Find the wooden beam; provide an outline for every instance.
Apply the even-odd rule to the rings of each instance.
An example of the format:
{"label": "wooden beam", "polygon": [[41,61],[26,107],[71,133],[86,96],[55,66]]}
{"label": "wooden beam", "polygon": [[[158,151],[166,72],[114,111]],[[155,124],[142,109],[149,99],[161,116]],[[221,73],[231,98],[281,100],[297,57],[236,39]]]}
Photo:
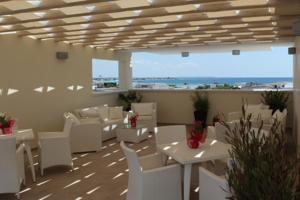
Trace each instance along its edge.
{"label": "wooden beam", "polygon": [[[186,39],[198,39],[198,41],[204,41],[217,39],[219,37],[235,37],[235,40],[252,38],[256,38],[254,36],[274,35],[279,36],[277,37],[284,36],[291,36],[291,34],[275,35],[272,31],[268,31],[258,32],[260,33],[255,35],[235,36],[230,35],[235,31],[227,33],[223,33],[210,37],[201,37],[197,38],[193,37],[192,38],[193,34],[179,36],[175,36],[171,39],[166,39],[167,41],[171,41],[178,42],[179,40]],[[99,46],[102,41],[101,42],[97,41],[86,41],[82,42],[73,42],[77,44],[89,45],[93,45],[99,43]],[[151,38],[145,38],[133,43],[140,44],[145,44],[145,42],[158,41]],[[111,40],[113,41],[106,43],[102,43],[105,44],[113,44],[128,43],[122,39],[117,39],[115,40]],[[225,40],[229,40],[227,39],[222,39]]]}
{"label": "wooden beam", "polygon": [[[128,8],[124,8],[112,9],[104,11],[103,10],[97,11],[86,12],[82,13],[66,15],[59,16],[45,17],[35,19],[23,20],[12,22],[6,22],[0,23],[0,25],[14,25],[18,24],[34,22],[39,21],[47,21],[59,19],[63,19],[77,17],[89,16],[105,14],[110,14],[122,12],[131,11],[142,10],[146,10],[158,8],[170,7],[173,6],[190,5],[202,3],[220,2],[224,2],[224,0],[192,0],[188,2],[184,1],[174,2],[173,3],[167,2],[164,3],[147,6],[132,7]],[[66,4],[67,5],[70,3]],[[179,12],[182,13],[184,12]]]}
{"label": "wooden beam", "polygon": [[[202,42],[204,41],[194,42],[189,42],[185,44],[180,45],[176,44],[173,43],[175,42],[167,42],[159,44],[153,46],[149,46],[147,47],[136,44],[131,46],[125,47],[129,49],[143,48],[147,49],[152,48],[165,48],[162,46],[172,45],[170,46],[177,47],[181,47],[185,46],[188,47],[196,45],[204,45],[206,46],[230,43],[235,42],[233,43],[240,44],[245,44],[262,43],[265,41],[270,41],[274,42],[279,41],[292,41],[292,37],[288,36],[287,36],[279,39],[280,40],[270,38],[262,39],[256,39],[256,41],[248,42],[241,42],[233,40],[225,41],[221,41],[217,43],[212,43],[210,44]],[[114,46],[107,46],[97,45],[93,45],[94,47],[98,47],[106,49],[125,49],[125,48],[121,48]],[[250,39],[254,39],[252,38],[247,38]]]}
{"label": "wooden beam", "polygon": [[[8,30],[0,31],[1,34],[1,32],[16,31],[23,31],[39,29],[44,28],[50,28],[66,26],[73,25],[88,24],[95,23],[104,22],[121,21],[119,20],[91,20],[93,21],[81,22],[75,22],[63,24],[56,24],[44,26],[40,26],[36,27],[36,26],[31,27],[17,28],[14,29],[14,28]],[[276,15],[269,13],[271,14],[266,14],[265,12],[261,11],[262,12],[255,15],[254,15],[250,13],[246,13],[242,15],[221,17],[223,18],[221,19],[238,19],[244,17],[254,17],[258,15],[276,16]],[[202,20],[216,20],[214,19],[220,20],[220,17],[204,18],[203,16]],[[146,18],[150,18],[155,17],[155,15],[151,15],[151,17],[144,17]],[[174,14],[168,14],[165,16],[176,15],[176,13]],[[192,13],[199,13],[199,11],[192,11]],[[106,27],[109,28],[115,28],[113,27]],[[243,9],[238,9],[238,10],[242,10]],[[180,22],[180,20],[176,21],[179,22]],[[163,23],[167,23],[169,22],[165,22]],[[245,7],[244,9],[247,10]],[[131,17],[127,18],[130,19],[130,18]],[[190,10],[189,12],[191,12]]]}
{"label": "wooden beam", "polygon": [[[233,30],[225,33],[219,33],[211,34],[211,36],[207,37],[193,37],[194,33],[186,33],[183,35],[177,36],[173,36],[173,38],[185,37],[192,38],[197,38],[207,40],[209,37],[210,41],[212,38],[221,37],[230,37],[234,36],[232,34],[236,33],[247,32],[247,31],[240,30],[236,31],[237,30]],[[95,38],[94,39],[90,39],[86,41],[82,41],[78,42],[78,40],[83,40],[81,39],[71,39],[59,40],[62,41],[67,41],[73,43],[99,43],[106,41],[104,40],[100,41]],[[276,35],[273,31],[258,31],[253,34],[254,35],[235,36],[235,37],[240,38],[247,37],[251,37],[261,35]],[[167,36],[160,34],[156,34],[155,36],[153,35],[143,38],[142,37],[140,41],[137,41],[137,43],[145,41],[159,41],[155,38],[160,37],[167,37]],[[282,29],[280,30],[276,30],[278,31],[277,35],[280,36],[283,35],[288,35],[292,33],[291,29]],[[121,41],[124,43],[127,41],[123,41],[127,39],[127,40],[130,38],[124,38],[120,39],[118,38],[114,38],[110,41],[114,42],[117,41]],[[203,34],[202,32],[198,34],[201,35],[206,35],[208,34],[204,32]],[[286,31],[291,33],[283,33],[286,32]]]}
{"label": "wooden beam", "polygon": [[[58,33],[56,34],[63,33],[69,33],[81,31],[98,31],[103,28],[102,27],[94,27],[92,28],[84,28],[69,30],[54,30],[46,31],[35,33],[23,33],[18,35],[20,36],[24,36],[33,35],[31,36],[38,35],[42,35],[53,34]],[[133,29],[136,28],[143,26],[152,25],[161,25],[166,24],[165,22],[161,22],[155,23],[149,22],[151,23],[136,23],[132,25],[131,24],[125,25],[115,26],[111,28],[127,28]],[[236,18],[229,18],[225,19],[221,19],[217,20],[215,24],[213,24],[213,26],[225,24],[227,25],[232,24],[248,23],[246,22],[242,22],[240,19]],[[186,19],[179,21],[168,22],[168,26],[172,26],[177,24],[193,22],[194,21],[207,21],[207,19],[200,18],[193,18],[192,20],[190,19]],[[293,20],[296,16],[279,17],[270,15],[272,19],[263,21],[256,21],[259,22],[267,22],[281,20]],[[255,16],[258,17],[265,17],[265,15],[260,15],[262,16]],[[103,27],[104,28],[103,29],[107,28],[111,27]],[[237,22],[231,22],[233,21],[239,21]],[[207,26],[207,25],[203,25],[205,26]],[[300,13],[299,16],[300,18]]]}
{"label": "wooden beam", "polygon": [[[88,5],[98,3],[113,2],[118,0],[85,0],[83,1],[74,2],[66,3],[61,3],[53,5],[48,5],[35,7],[31,8],[15,10],[1,12],[0,16],[1,15],[13,15],[23,13],[28,13],[35,12],[46,11],[52,9],[59,9],[68,7],[79,6]],[[0,2],[7,1],[11,1],[9,0],[0,0]]]}
{"label": "wooden beam", "polygon": [[[237,29],[242,30],[247,29],[249,32],[248,28],[258,28],[271,27],[275,28],[276,27],[280,28],[281,27],[292,27],[287,25],[275,26],[271,25],[272,22],[262,22],[260,23],[250,23],[247,27],[241,28],[239,27],[227,29],[223,29],[220,27],[213,25],[202,26],[199,30],[176,31],[173,29],[182,28],[187,28],[200,27],[198,26],[177,26],[177,27],[157,29],[157,31],[159,33],[173,33],[188,32],[192,32],[197,33],[206,31],[223,30]],[[60,36],[55,36],[39,38],[40,39],[58,38],[82,36],[86,38],[88,37],[86,36],[91,36],[91,37],[95,36],[102,37],[97,35],[100,34],[104,34],[101,32],[97,32],[95,33],[87,33],[83,35],[81,34],[68,35]],[[144,30],[134,30],[132,31],[124,31],[120,34],[116,35],[116,37],[127,36],[143,35],[147,35],[150,33],[142,34],[136,34],[132,32],[137,31],[144,31]],[[156,30],[156,29],[149,29],[145,31],[151,31]],[[113,37],[113,33],[109,33],[107,34],[112,34]],[[225,24],[223,25],[227,25],[229,24]],[[202,28],[202,27],[204,27],[206,28]]]}

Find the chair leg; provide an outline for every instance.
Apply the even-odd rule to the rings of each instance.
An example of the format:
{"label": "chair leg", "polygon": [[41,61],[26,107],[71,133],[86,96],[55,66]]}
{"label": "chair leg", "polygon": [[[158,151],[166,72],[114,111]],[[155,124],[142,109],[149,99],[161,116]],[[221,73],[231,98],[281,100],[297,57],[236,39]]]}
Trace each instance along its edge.
{"label": "chair leg", "polygon": [[41,165],[40,167],[41,173],[40,171],[42,177],[44,174],[43,167]]}
{"label": "chair leg", "polygon": [[211,162],[215,167],[215,160],[211,160]]}
{"label": "chair leg", "polygon": [[16,195],[17,199],[20,199],[20,193],[18,192],[14,195]]}

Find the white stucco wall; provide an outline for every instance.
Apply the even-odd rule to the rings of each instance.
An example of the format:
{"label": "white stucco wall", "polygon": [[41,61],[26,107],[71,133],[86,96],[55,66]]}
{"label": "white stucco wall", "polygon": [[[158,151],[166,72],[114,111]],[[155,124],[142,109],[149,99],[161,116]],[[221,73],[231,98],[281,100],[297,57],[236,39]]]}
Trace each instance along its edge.
{"label": "white stucco wall", "polygon": [[[92,49],[88,47],[71,46],[63,43],[55,43],[51,41],[47,41],[43,42],[29,38],[23,38],[15,36],[0,36],[0,89],[2,89],[2,95],[0,95],[0,112],[7,112],[8,114],[17,118],[20,128],[33,128],[35,132],[40,131],[53,131],[62,129],[63,125],[62,114],[66,111],[70,111],[76,108],[94,105],[106,104],[113,105],[117,104],[117,94],[94,95],[91,88],[92,78],[91,58],[120,60],[120,67],[126,67],[130,56],[128,53],[117,54],[110,51],[104,51]],[[69,53],[69,58],[63,61],[56,59],[55,54],[58,51],[65,51]],[[52,86],[56,89],[50,92],[39,93],[34,91],[35,88],[44,87]],[[71,91],[66,88],[72,85],[76,87],[78,85],[83,86],[82,90]],[[13,95],[7,95],[8,88],[20,90]]]}

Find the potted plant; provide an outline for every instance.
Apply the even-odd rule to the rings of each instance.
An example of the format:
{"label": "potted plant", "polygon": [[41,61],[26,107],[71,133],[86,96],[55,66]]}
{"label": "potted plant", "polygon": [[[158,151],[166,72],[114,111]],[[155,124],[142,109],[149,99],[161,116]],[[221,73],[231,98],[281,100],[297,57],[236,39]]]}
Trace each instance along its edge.
{"label": "potted plant", "polygon": [[272,110],[273,115],[275,111],[279,109],[281,113],[284,109],[288,108],[287,107],[287,103],[289,99],[289,95],[286,93],[281,91],[275,90],[277,91],[266,91],[263,93],[262,94],[262,100],[261,100],[263,104],[268,105],[269,105],[269,108],[272,109]]}
{"label": "potted plant", "polygon": [[190,136],[188,140],[188,146],[193,149],[197,148],[199,147],[199,143],[204,143],[206,139],[207,135],[207,128],[206,124],[205,124],[200,121],[195,121],[193,127],[189,130]]}
{"label": "potted plant", "polygon": [[15,120],[10,117],[9,117],[5,114],[0,114],[0,129],[1,129],[3,134],[10,134],[12,133],[12,129],[15,124]]}
{"label": "potted plant", "polygon": [[295,154],[287,152],[287,135],[282,128],[280,130],[280,123],[276,121],[267,135],[262,129],[263,123],[261,123],[260,129],[253,129],[251,122],[251,113],[249,116],[245,116],[245,110],[243,107],[243,116],[240,120],[240,124],[231,129],[227,125],[227,141],[233,147],[229,150],[230,160],[229,165],[226,170],[226,177],[228,184],[230,197],[227,199],[236,200],[295,200],[298,194],[299,189],[299,185],[297,181],[299,166],[299,161]]}
{"label": "potted plant", "polygon": [[138,117],[139,115],[135,113],[131,113],[133,114],[129,117],[130,124],[132,128],[136,128],[137,122]]}
{"label": "potted plant", "polygon": [[126,94],[123,93],[119,94],[119,99],[124,105],[124,110],[126,111],[130,111],[131,109],[131,103],[137,103],[141,102],[142,98],[142,95],[134,91],[130,91]]}
{"label": "potted plant", "polygon": [[206,92],[202,93],[198,92],[195,92],[192,96],[194,111],[194,115],[195,121],[200,121],[206,124],[207,120],[208,111],[209,107],[208,95]]}

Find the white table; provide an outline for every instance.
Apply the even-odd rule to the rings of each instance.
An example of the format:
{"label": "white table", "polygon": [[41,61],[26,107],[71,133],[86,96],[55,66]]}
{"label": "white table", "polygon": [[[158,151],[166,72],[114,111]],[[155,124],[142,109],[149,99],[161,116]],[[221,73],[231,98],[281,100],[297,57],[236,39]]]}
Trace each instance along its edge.
{"label": "white table", "polygon": [[129,125],[125,124],[117,127],[116,131],[117,135],[117,139],[118,141],[122,141],[129,142],[138,143],[142,141],[147,139],[149,133],[148,128],[143,125],[138,125],[134,128],[133,128]]}
{"label": "white table", "polygon": [[213,160],[220,159],[229,158],[228,150],[232,147],[230,145],[211,139],[206,139],[206,142],[197,149],[192,149],[187,146],[187,141],[176,142],[169,144],[158,145],[158,151],[159,151],[171,157],[178,162],[184,166],[184,200],[190,200],[190,192],[191,174],[192,164],[197,163]]}
{"label": "white table", "polygon": [[35,170],[34,167],[32,154],[30,144],[29,146],[29,142],[33,140],[34,138],[34,134],[32,129],[20,129],[13,133],[13,134],[16,138],[17,143],[24,143],[25,150],[27,155],[31,170],[32,174],[33,181],[35,182],[36,180]]}

